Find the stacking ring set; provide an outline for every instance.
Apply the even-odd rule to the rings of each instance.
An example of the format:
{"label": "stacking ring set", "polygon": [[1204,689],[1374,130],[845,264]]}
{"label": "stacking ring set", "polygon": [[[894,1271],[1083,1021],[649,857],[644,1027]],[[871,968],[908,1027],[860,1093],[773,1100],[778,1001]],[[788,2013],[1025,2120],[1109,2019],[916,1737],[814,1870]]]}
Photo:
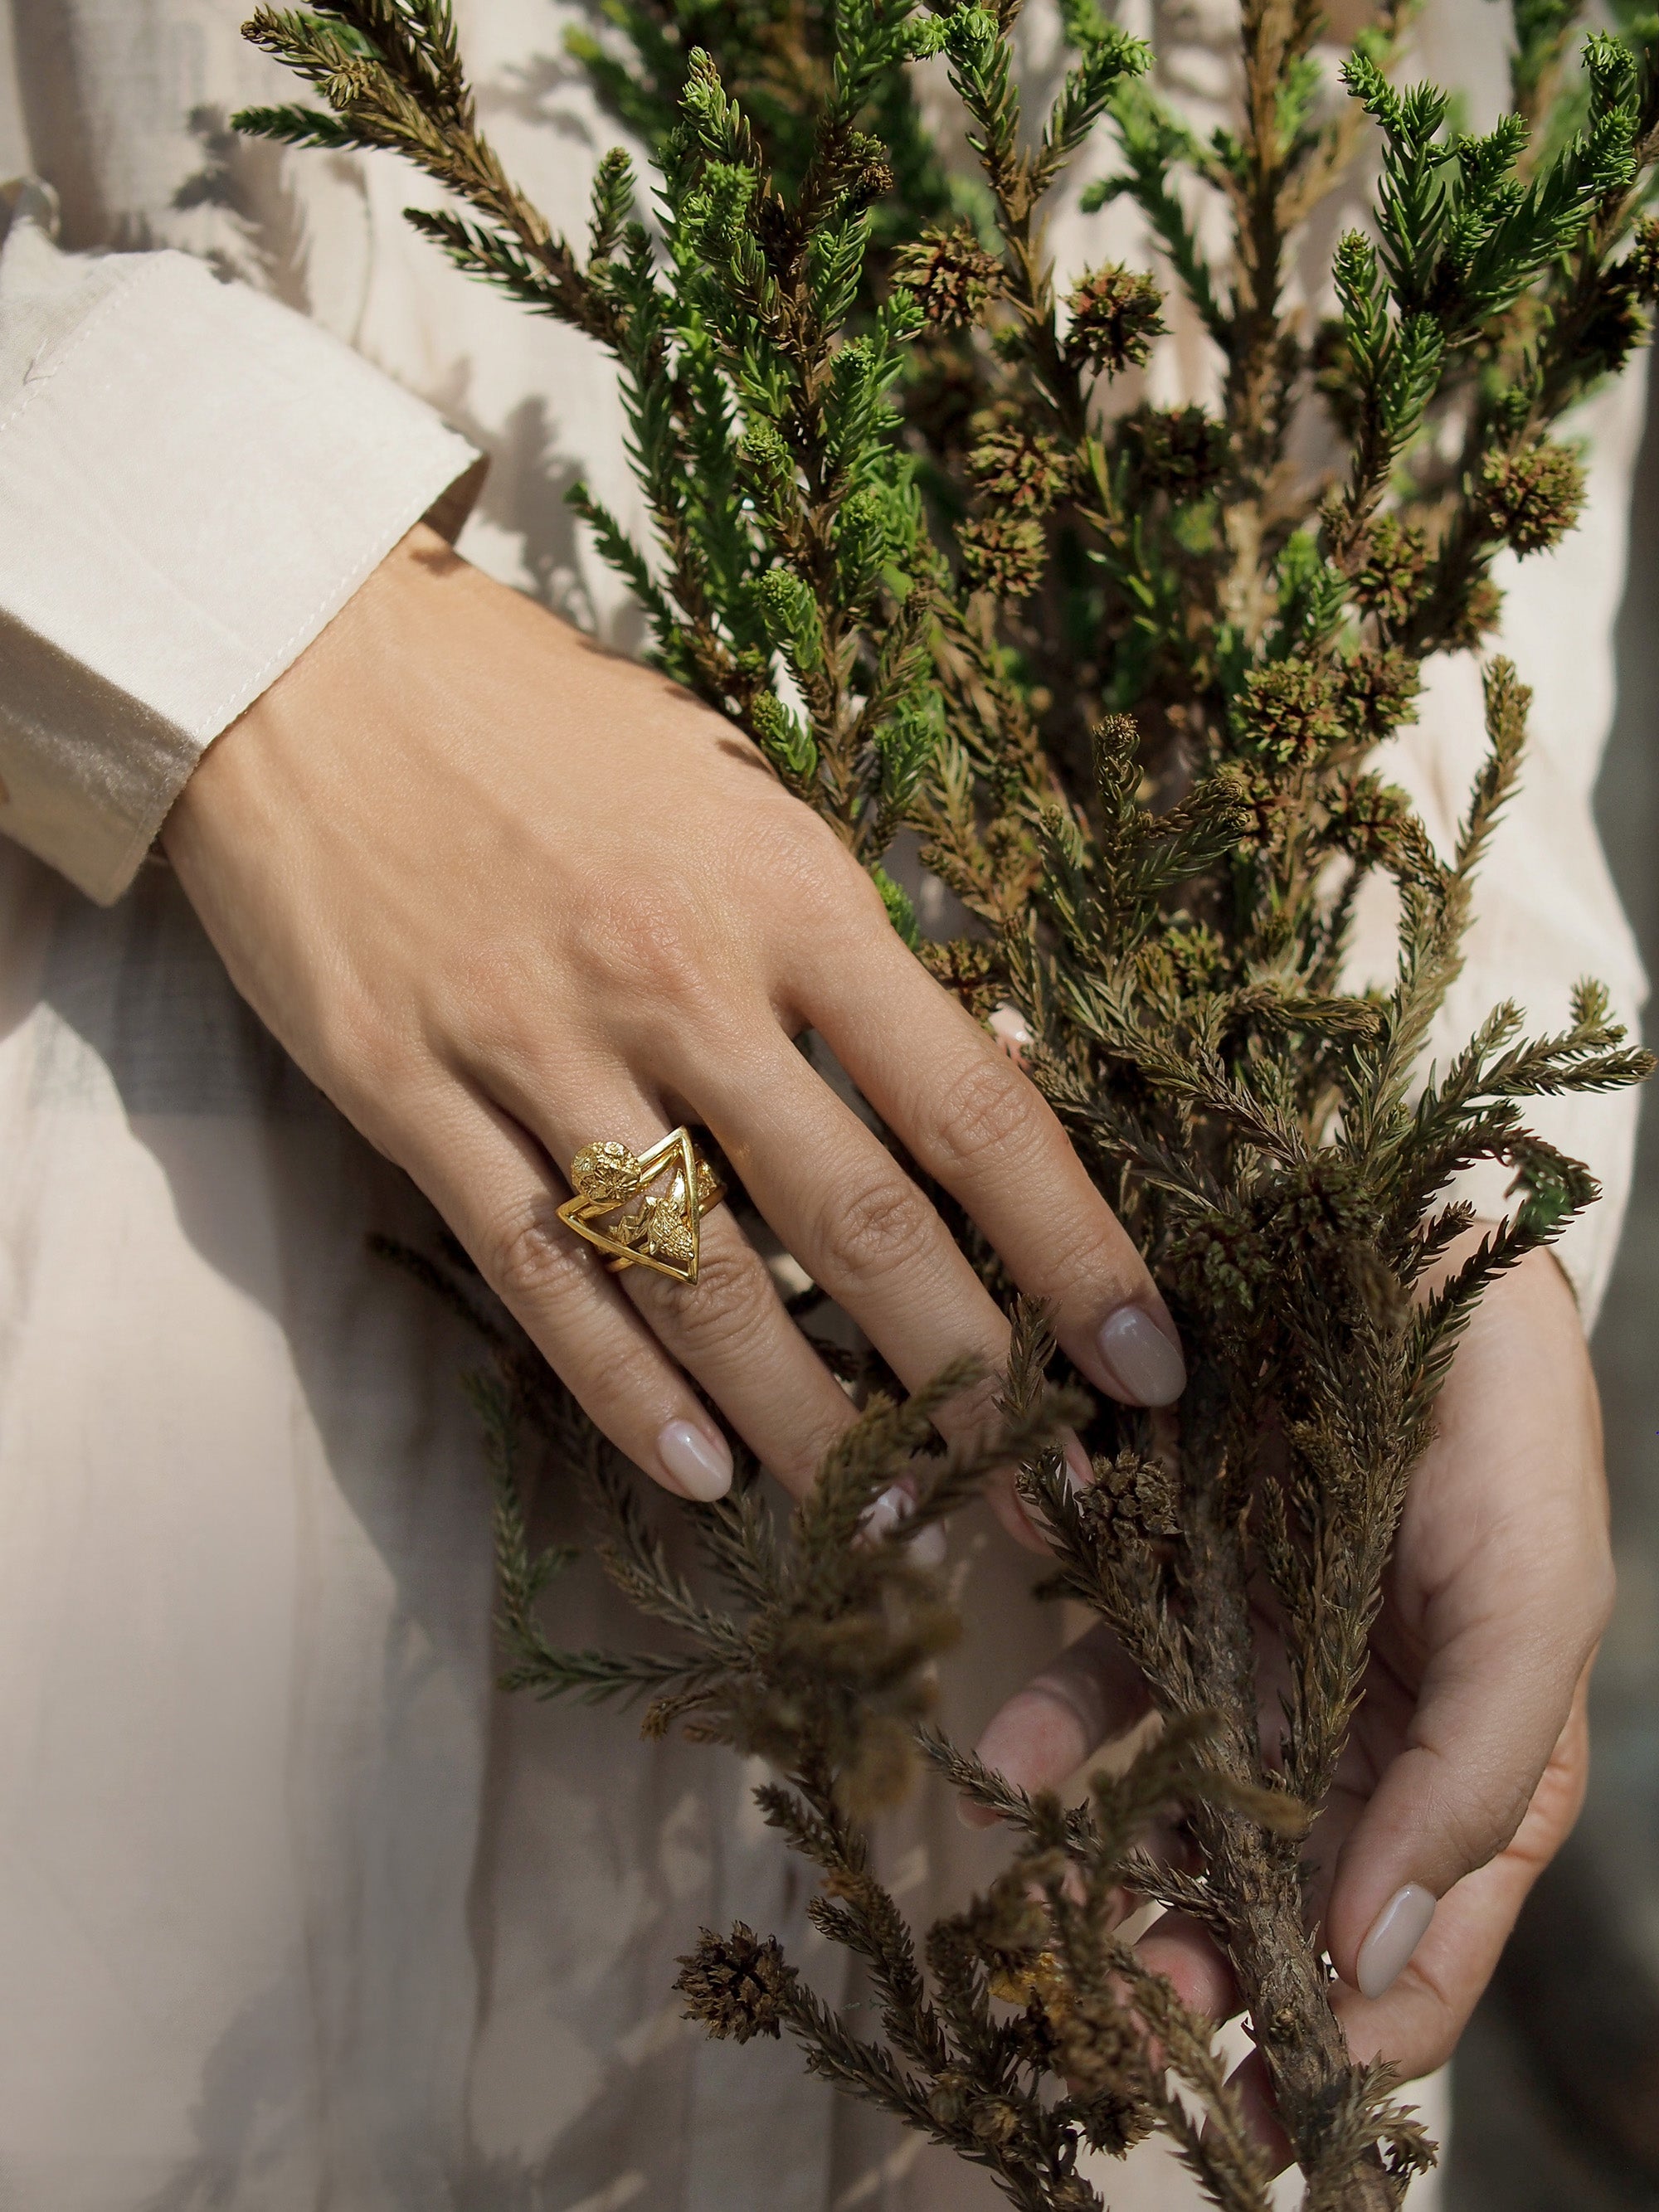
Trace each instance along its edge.
{"label": "stacking ring set", "polygon": [[561,1222],[606,1256],[613,1273],[640,1265],[691,1286],[698,1280],[701,1218],[726,1196],[725,1186],[700,1154],[687,1127],[682,1125],[641,1155],[615,1139],[586,1144],[575,1155],[569,1175],[574,1195],[557,1209]]}

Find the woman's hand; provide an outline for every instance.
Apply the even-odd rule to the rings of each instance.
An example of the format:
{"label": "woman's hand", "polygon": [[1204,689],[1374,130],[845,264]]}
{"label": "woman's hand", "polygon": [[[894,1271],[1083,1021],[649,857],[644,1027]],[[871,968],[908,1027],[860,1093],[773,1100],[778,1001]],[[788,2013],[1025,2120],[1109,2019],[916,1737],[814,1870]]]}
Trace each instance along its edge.
{"label": "woman's hand", "polygon": [[[1027,1291],[1048,1302],[1066,1353],[1102,1389],[1134,1403],[1172,1401],[1185,1379],[1173,1328],[1143,1265],[1033,1086],[902,946],[864,871],[731,726],[658,675],[610,654],[416,529],[290,670],[208,752],[167,823],[166,849],[237,985],[303,1068],[374,1145],[411,1173],[593,1419],[636,1463],[670,1489],[707,1499],[726,1490],[732,1458],[695,1381],[781,1481],[799,1494],[854,1409],[788,1314],[728,1207],[708,1216],[695,1288],[636,1267],[619,1278],[555,1218],[573,1154],[592,1139],[618,1137],[639,1152],[686,1118],[710,1128],[782,1245],[855,1320],[908,1387],[969,1352],[994,1376],[1006,1358],[1006,1323],[921,1190],[795,1048],[797,1034],[815,1028],[919,1165],[965,1206]],[[948,1411],[955,1429],[982,1423],[993,1382]],[[1009,1490],[999,1502],[1008,1524],[1033,1540]]]}
{"label": "woman's hand", "polygon": [[[1332,1799],[1310,1841],[1316,1911],[1340,1981],[1334,2001],[1355,2057],[1386,2057],[1409,2079],[1445,2062],[1492,1972],[1528,1890],[1571,1829],[1587,1776],[1585,1692],[1590,1663],[1610,1613],[1613,1589],[1598,1398],[1572,1292],[1550,1255],[1540,1251],[1489,1289],[1458,1351],[1439,1402],[1437,1432],[1413,1479],[1376,1630],[1365,1695]],[[1025,1787],[1054,1786],[1145,1705],[1123,1657],[1097,1632],[1008,1703],[991,1723],[979,1747],[989,1764]],[[1219,2019],[1237,2011],[1239,1997],[1219,1953],[1194,1925],[1170,1915],[1148,1932],[1142,1952],[1198,2008]],[[1241,2080],[1267,2133],[1273,2133],[1262,2061],[1252,2057]],[[1265,1726],[1277,1711],[1271,1657],[1263,1680]]]}

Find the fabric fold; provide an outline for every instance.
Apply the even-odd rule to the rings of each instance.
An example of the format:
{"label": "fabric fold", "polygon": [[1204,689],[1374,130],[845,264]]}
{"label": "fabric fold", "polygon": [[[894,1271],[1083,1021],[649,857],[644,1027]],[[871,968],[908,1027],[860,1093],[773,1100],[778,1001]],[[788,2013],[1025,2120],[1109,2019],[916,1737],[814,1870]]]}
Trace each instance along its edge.
{"label": "fabric fold", "polygon": [[45,195],[21,195],[0,260],[0,827],[103,904],[125,890],[204,750],[297,658],[404,532],[430,511],[457,528],[481,463],[474,447],[424,404],[314,324],[178,252],[67,258],[50,239]]}

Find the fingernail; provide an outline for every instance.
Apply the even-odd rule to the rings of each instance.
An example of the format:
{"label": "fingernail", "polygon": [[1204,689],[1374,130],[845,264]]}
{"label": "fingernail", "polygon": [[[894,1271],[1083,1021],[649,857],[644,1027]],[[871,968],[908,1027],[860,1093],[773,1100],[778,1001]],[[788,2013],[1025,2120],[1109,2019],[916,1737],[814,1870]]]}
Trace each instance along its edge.
{"label": "fingernail", "polygon": [[1022,1063],[1022,1055],[1034,1043],[1033,1034],[1022,1015],[1013,1006],[1005,1004],[998,1007],[990,1016],[988,1024],[991,1032],[1017,1064]]}
{"label": "fingernail", "polygon": [[[865,1511],[861,1525],[867,1537],[873,1541],[883,1537],[913,1514],[916,1502],[909,1492],[900,1484],[890,1487]],[[943,1564],[948,1546],[943,1525],[932,1522],[916,1532],[908,1547],[912,1559],[920,1565],[931,1569]]]}
{"label": "fingernail", "polygon": [[884,1536],[912,1510],[913,1500],[902,1487],[895,1485],[880,1495],[864,1512],[860,1524],[866,1535],[873,1541]]}
{"label": "fingernail", "polygon": [[1111,1315],[1102,1327],[1097,1340],[1099,1352],[1111,1375],[1130,1403],[1160,1407],[1174,1402],[1186,1388],[1186,1369],[1181,1352],[1149,1315],[1140,1308],[1128,1304]]}
{"label": "fingernail", "polygon": [[1382,1908],[1361,1946],[1357,1960],[1358,1985],[1362,1995],[1370,2000],[1382,1996],[1405,1969],[1429,1928],[1437,1905],[1434,1895],[1421,1885],[1409,1884],[1399,1890]]}
{"label": "fingernail", "polygon": [[1021,1525],[1027,1533],[1030,1547],[1034,1552],[1047,1554],[1052,1552],[1052,1540],[1045,1522],[1022,1495],[1017,1485],[1010,1492],[1014,1510]]}
{"label": "fingernail", "polygon": [[1092,1487],[1096,1479],[1092,1464],[1079,1439],[1073,1436],[1068,1440],[1065,1453],[1065,1466],[1069,1488],[1075,1494]]}
{"label": "fingernail", "polygon": [[658,1456],[664,1469],[686,1496],[698,1502],[712,1502],[724,1496],[730,1488],[733,1469],[732,1456],[723,1437],[712,1437],[685,1419],[669,1422],[659,1432],[656,1441]]}

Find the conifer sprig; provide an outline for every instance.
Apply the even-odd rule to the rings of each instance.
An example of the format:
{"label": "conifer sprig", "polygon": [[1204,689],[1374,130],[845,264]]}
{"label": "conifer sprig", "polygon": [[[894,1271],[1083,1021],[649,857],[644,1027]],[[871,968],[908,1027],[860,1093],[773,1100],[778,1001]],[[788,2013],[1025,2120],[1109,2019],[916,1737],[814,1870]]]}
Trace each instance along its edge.
{"label": "conifer sprig", "polygon": [[[1084,2212],[1101,2202],[1078,2161],[1164,2131],[1212,2203],[1262,2212],[1267,2179],[1209,2036],[1117,1932],[1125,1887],[1200,1920],[1228,1954],[1309,2192],[1322,2212],[1388,2212],[1432,2154],[1382,2069],[1352,2063],[1332,2011],[1301,1858],[1362,1696],[1386,1562],[1453,1352],[1484,1289],[1594,1201],[1594,1178],[1526,1126],[1530,1098],[1620,1088],[1650,1071],[1592,981],[1552,1036],[1503,1005],[1437,1069],[1423,1060],[1459,964],[1494,829],[1522,770],[1528,697],[1506,661],[1486,667],[1486,756],[1452,849],[1443,854],[1371,757],[1414,713],[1426,655],[1477,647],[1497,625],[1496,556],[1541,554],[1572,528],[1583,489],[1568,411],[1644,340],[1659,291],[1659,228],[1644,214],[1659,148],[1658,22],[1620,0],[1615,34],[1583,35],[1575,0],[1514,0],[1514,111],[1479,137],[1454,131],[1447,92],[1399,81],[1416,0],[1387,0],[1331,82],[1310,0],[1242,0],[1238,114],[1201,140],[1095,0],[1064,0],[1072,64],[1046,116],[1023,123],[1010,7],[862,0],[605,0],[612,39],[573,45],[654,167],[653,221],[620,151],[599,165],[584,253],[551,232],[481,136],[446,0],[330,0],[307,11],[261,9],[248,33],[318,90],[324,105],[250,111],[242,125],[290,144],[398,153],[447,186],[454,205],[410,216],[461,267],[588,333],[615,357],[648,543],[580,488],[577,509],[648,616],[658,662],[735,722],[870,868],[896,928],[978,1018],[1011,1001],[1030,1029],[1027,1062],[1152,1266],[1181,1324],[1192,1379],[1175,1417],[1103,1409],[1077,1392],[1038,1312],[1015,1307],[1012,1362],[985,1431],[941,1453],[931,1421],[965,1372],[898,1404],[866,1372],[862,1413],[787,1525],[749,1468],[726,1502],[687,1510],[700,1571],[684,1567],[615,1460],[522,1342],[439,1271],[424,1270],[484,1330],[496,1375],[477,1389],[492,1456],[508,1680],[545,1694],[647,1698],[647,1732],[678,1726],[772,1760],[764,1816],[821,1876],[815,1923],[866,1964],[879,2019],[852,2027],[755,1930],[703,1931],[679,1983],[690,2011],[717,2035],[793,2035],[813,2070],[979,2165],[1027,2212]],[[1054,1588],[1086,1604],[1140,1672],[1163,1735],[1073,1807],[1019,1792],[931,1730],[932,1670],[959,1624],[914,1541],[1008,1464],[1054,1549]],[[917,1932],[874,1875],[866,1820],[909,1782],[916,1750],[1007,1827],[1010,1869],[963,1912]],[[582,1475],[603,1566],[664,1640],[635,1654],[561,1650],[542,1623],[562,1554],[532,1553],[518,1484],[526,1437]],[[1085,205],[1127,198],[1143,215],[1158,266],[1054,270],[1044,220],[1079,149],[1109,131],[1120,166]],[[1379,164],[1370,219],[1335,248],[1335,318],[1321,328],[1286,304],[1303,225],[1366,143]],[[1110,387],[1146,368],[1172,321],[1179,292],[1221,364],[1215,404],[1130,404]],[[954,941],[929,943],[883,859],[906,829],[970,917]],[[937,52],[957,92],[976,173],[953,177],[921,127],[911,64]],[[1357,982],[1349,939],[1362,887],[1381,876],[1399,908],[1394,975]],[[1496,1159],[1514,1176],[1507,1216],[1476,1237],[1457,1175]],[[1058,1445],[1065,1422],[1085,1437],[1095,1480],[1074,1489]],[[1266,1635],[1286,1687],[1268,1717],[1255,1687]],[[1303,473],[1309,412],[1318,411],[1337,465]],[[914,1510],[876,1535],[866,1516],[899,1484]],[[1171,1817],[1182,1824],[1179,1864],[1155,1847]]]}

